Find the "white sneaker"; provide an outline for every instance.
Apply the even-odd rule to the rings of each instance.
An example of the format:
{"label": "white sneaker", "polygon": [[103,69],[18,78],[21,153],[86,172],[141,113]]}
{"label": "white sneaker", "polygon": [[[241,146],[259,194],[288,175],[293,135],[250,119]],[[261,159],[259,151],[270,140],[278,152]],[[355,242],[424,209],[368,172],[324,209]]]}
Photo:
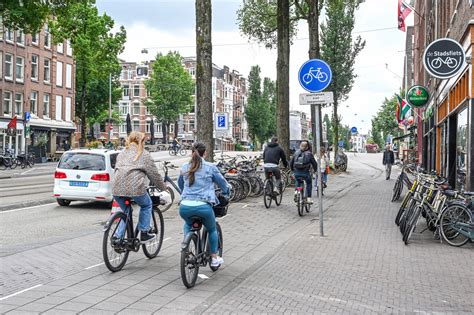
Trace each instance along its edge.
{"label": "white sneaker", "polygon": [[306,201],[307,204],[313,204],[313,202],[309,196]]}
{"label": "white sneaker", "polygon": [[216,258],[212,258],[212,260],[210,266],[213,267],[218,267],[222,264],[223,264],[224,261],[222,257],[217,256]]}

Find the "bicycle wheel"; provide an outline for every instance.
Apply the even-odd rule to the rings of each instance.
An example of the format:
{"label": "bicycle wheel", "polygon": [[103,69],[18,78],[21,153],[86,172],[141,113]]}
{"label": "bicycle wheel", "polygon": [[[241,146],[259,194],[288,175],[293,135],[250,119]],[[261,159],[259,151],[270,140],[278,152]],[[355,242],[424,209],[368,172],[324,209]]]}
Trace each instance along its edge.
{"label": "bicycle wheel", "polygon": [[275,199],[275,202],[277,206],[281,205],[283,192],[283,182],[281,182],[278,188],[278,194]]}
{"label": "bicycle wheel", "polygon": [[400,224],[400,220],[405,210],[405,208],[410,200],[411,200],[412,192],[410,191],[408,191],[403,200],[400,206],[399,210],[395,219],[395,223],[398,227]]}
{"label": "bicycle wheel", "polygon": [[250,197],[252,190],[252,185],[250,180],[246,177],[240,177],[239,179],[244,187],[244,192],[245,190],[244,197],[245,198],[246,198]]}
{"label": "bicycle wheel", "polygon": [[440,227],[442,237],[449,245],[459,247],[464,245],[471,239],[463,234],[459,232],[459,228],[460,224],[468,224],[473,222],[472,214],[469,209],[462,205],[458,204],[452,204],[445,209],[441,215],[439,228]]}
{"label": "bicycle wheel", "polygon": [[13,156],[10,160],[9,166],[11,169],[15,169],[18,166],[16,158],[13,158]]}
{"label": "bicycle wheel", "polygon": [[0,165],[0,170],[5,170],[7,166],[6,167],[6,162],[4,158],[1,158]]}
{"label": "bicycle wheel", "polygon": [[172,149],[171,150],[170,148],[169,153],[171,156],[177,155],[177,151],[176,151]]}
{"label": "bicycle wheel", "polygon": [[186,150],[185,149],[181,149],[180,148],[179,153],[181,156],[185,156],[186,154]]}
{"label": "bicycle wheel", "polygon": [[127,224],[124,237],[118,237],[114,236],[117,232],[118,228],[120,224],[126,224],[127,215],[122,212],[117,212],[109,218],[107,225],[108,225],[104,233],[102,247],[103,257],[105,264],[110,271],[115,272],[120,271],[123,267],[128,259],[129,251],[127,247],[127,241],[132,240],[133,238],[133,231],[131,225]]}
{"label": "bicycle wheel", "polygon": [[170,209],[174,202],[175,197],[174,190],[170,187],[168,185],[167,191],[170,195],[171,199],[171,202],[165,205],[161,206],[160,205],[159,211],[161,212],[165,212]]}
{"label": "bicycle wheel", "polygon": [[405,210],[403,215],[400,220],[400,231],[403,235],[404,234],[406,227],[406,226],[410,219],[414,211],[417,206],[418,202],[415,200],[413,198],[408,206],[407,210]]}
{"label": "bicycle wheel", "polygon": [[288,174],[282,171],[281,174],[282,191],[283,192],[284,192],[286,188],[288,185],[287,186],[288,178]]}
{"label": "bicycle wheel", "polygon": [[[218,222],[216,222],[216,227],[218,234],[218,256],[223,257],[223,237],[222,230]],[[210,266],[210,269],[215,272],[216,271],[218,270],[220,266],[214,267]]]}
{"label": "bicycle wheel", "polygon": [[273,197],[273,184],[271,179],[266,179],[264,185],[264,204],[267,209],[271,206],[272,201]]}
{"label": "bicycle wheel", "polygon": [[297,202],[297,208],[299,216],[303,216],[303,207],[304,207],[303,203],[303,199],[302,192],[301,191],[297,191],[296,204]]}
{"label": "bicycle wheel", "polygon": [[422,209],[421,205],[418,205],[415,209],[409,221],[406,226],[403,236],[403,240],[406,246],[408,243],[415,229]]}
{"label": "bicycle wheel", "polygon": [[198,255],[198,245],[197,236],[194,232],[185,244],[182,245],[180,263],[181,277],[184,285],[188,288],[192,288],[195,284],[198,274],[199,270]]}
{"label": "bicycle wheel", "polygon": [[152,226],[150,232],[156,234],[156,238],[152,241],[142,245],[143,252],[147,258],[151,259],[157,256],[161,248],[163,240],[164,232],[164,220],[161,212],[158,208],[154,211],[152,211]]}
{"label": "bicycle wheel", "polygon": [[391,201],[393,202],[399,199],[399,198],[401,194],[401,189],[403,184],[402,183],[401,177],[399,176],[396,181],[393,190],[392,197]]}

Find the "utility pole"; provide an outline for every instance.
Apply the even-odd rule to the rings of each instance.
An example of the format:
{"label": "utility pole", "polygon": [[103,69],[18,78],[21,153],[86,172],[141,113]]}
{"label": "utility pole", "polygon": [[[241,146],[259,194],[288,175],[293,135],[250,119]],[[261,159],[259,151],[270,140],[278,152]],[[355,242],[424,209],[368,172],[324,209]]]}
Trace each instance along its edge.
{"label": "utility pole", "polygon": [[111,122],[112,120],[112,75],[110,72],[109,77],[109,117],[108,122],[109,120],[108,129],[108,142],[112,141],[111,140],[112,126]]}

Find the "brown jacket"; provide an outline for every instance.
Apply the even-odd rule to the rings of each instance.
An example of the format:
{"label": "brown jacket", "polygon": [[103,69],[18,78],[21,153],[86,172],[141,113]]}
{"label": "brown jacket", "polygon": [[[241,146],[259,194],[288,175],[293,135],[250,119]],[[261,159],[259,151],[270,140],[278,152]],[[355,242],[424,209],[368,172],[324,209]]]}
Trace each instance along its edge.
{"label": "brown jacket", "polygon": [[124,149],[118,156],[115,168],[115,174],[112,192],[113,196],[124,196],[131,197],[144,195],[146,192],[145,177],[148,177],[153,184],[157,186],[161,190],[166,190],[167,186],[163,181],[153,160],[149,152],[144,150],[138,159],[134,161],[138,149],[135,145],[131,145],[128,149]]}

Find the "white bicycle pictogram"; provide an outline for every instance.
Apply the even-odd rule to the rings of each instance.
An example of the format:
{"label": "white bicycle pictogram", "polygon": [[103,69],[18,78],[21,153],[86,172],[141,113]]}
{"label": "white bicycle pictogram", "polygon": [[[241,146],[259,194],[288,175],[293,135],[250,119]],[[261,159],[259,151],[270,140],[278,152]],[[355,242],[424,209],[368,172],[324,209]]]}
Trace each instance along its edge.
{"label": "white bicycle pictogram", "polygon": [[433,68],[436,69],[440,68],[443,65],[441,64],[446,64],[449,68],[454,69],[458,65],[458,61],[454,58],[448,57],[447,58],[443,60],[443,58],[439,57],[436,58],[430,61],[430,63]]}
{"label": "white bicycle pictogram", "polygon": [[319,82],[323,83],[327,81],[328,79],[328,74],[324,72],[321,71],[321,68],[317,68],[315,71],[313,67],[311,67],[308,72],[309,73],[304,74],[302,78],[303,82],[307,85],[312,82],[313,79],[317,79]]}

